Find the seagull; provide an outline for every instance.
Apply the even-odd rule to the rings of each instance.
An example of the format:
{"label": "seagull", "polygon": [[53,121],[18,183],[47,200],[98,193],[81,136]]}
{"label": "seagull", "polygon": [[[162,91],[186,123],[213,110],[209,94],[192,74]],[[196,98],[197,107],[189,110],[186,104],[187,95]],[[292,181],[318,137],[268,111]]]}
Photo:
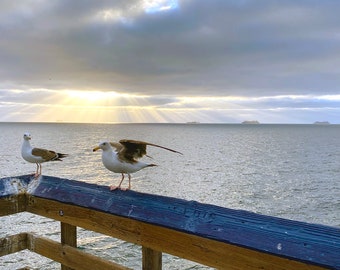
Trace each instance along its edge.
{"label": "seagull", "polygon": [[30,143],[31,137],[30,133],[25,133],[23,136],[23,143],[21,149],[21,154],[24,160],[25,160],[31,163],[36,163],[37,167],[36,172],[34,176],[36,178],[41,175],[41,172],[42,168],[41,163],[49,161],[62,161],[61,157],[62,158],[68,156],[67,154],[63,154],[55,152],[55,151],[43,149],[41,148],[33,148]]}
{"label": "seagull", "polygon": [[[144,168],[149,167],[158,166],[155,164],[148,164],[137,160],[145,155],[151,158],[150,156],[146,155],[146,149],[147,145],[161,148],[175,153],[182,154],[180,152],[158,145],[141,141],[123,139],[118,142],[104,142],[100,143],[97,147],[93,148],[93,152],[102,149],[102,161],[104,166],[109,170],[116,173],[121,173],[122,177],[118,186],[113,185],[109,186],[111,191],[118,189],[125,190],[131,189],[131,176],[130,174],[138,171]],[[121,188],[121,185],[124,179],[124,174],[128,174],[129,184],[128,188]]]}

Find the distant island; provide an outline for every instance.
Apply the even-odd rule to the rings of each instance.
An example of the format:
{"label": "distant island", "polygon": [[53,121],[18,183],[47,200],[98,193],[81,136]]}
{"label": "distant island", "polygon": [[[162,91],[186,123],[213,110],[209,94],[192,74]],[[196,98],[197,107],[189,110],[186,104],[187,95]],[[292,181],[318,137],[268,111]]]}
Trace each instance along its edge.
{"label": "distant island", "polygon": [[313,123],[316,125],[329,125],[331,124],[327,121],[317,121]]}
{"label": "distant island", "polygon": [[242,124],[260,124],[259,121],[255,120],[250,120],[246,121],[243,121]]}

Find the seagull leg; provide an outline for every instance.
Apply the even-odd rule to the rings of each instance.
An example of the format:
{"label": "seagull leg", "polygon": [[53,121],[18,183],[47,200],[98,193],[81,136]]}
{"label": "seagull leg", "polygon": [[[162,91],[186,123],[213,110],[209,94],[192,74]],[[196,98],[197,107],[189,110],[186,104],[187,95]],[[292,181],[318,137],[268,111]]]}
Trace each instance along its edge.
{"label": "seagull leg", "polygon": [[129,181],[129,185],[128,188],[119,188],[123,191],[126,191],[130,189],[131,189],[131,176],[132,175],[128,174]]}
{"label": "seagull leg", "polygon": [[130,191],[131,187],[131,176],[132,175],[128,174],[129,182],[129,186],[128,188]]}
{"label": "seagull leg", "polygon": [[124,179],[124,175],[122,172],[122,177],[120,182],[118,186],[112,185],[110,187],[110,191],[117,190],[115,189],[120,189],[120,187]]}
{"label": "seagull leg", "polygon": [[34,176],[37,176],[38,174],[39,167],[38,163],[36,163],[37,169],[36,167],[36,172]]}
{"label": "seagull leg", "polygon": [[38,178],[39,174],[39,166],[40,168],[39,163],[36,163],[37,169],[36,168],[36,173],[34,174],[34,178]]}

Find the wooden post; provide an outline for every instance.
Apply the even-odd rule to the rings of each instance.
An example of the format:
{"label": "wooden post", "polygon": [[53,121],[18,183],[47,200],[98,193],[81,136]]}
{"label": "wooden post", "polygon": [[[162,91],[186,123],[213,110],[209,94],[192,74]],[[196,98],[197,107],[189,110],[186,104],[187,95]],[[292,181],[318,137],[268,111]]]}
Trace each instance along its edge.
{"label": "wooden post", "polygon": [[152,249],[148,248],[147,248],[143,246],[142,249],[143,262],[143,266],[142,269],[145,270],[161,270],[162,268],[162,252],[156,251]]}
{"label": "wooden post", "polygon": [[28,249],[26,248],[28,247],[27,240],[27,234],[25,233],[20,233],[20,234],[9,236],[2,238],[0,238],[0,257],[3,256],[18,252],[22,250]]}
{"label": "wooden post", "polygon": [[[340,269],[340,228],[308,223],[261,215],[242,210],[235,210],[198,202],[130,191],[119,191],[111,192],[107,187],[78,181],[45,176],[40,178],[36,185],[25,190],[30,178],[23,176],[20,177],[0,179],[0,216],[25,211],[64,222],[61,226],[62,243],[55,243],[48,239],[44,239],[27,234],[27,244],[24,236],[19,245],[12,243],[18,240],[16,236],[0,238],[0,255],[11,253],[27,248],[32,251],[56,261],[69,268],[91,270],[98,259],[83,252],[76,248],[76,226],[136,244],[143,247],[143,269],[161,269],[161,252],[166,253],[219,269],[274,269],[278,270],[289,269]],[[108,262],[102,263],[98,269],[126,269]],[[16,185],[18,178],[24,184]],[[22,202],[18,202],[17,196],[21,196]]]}
{"label": "wooden post", "polygon": [[[78,227],[62,222],[61,223],[61,244],[65,244],[70,246],[73,247],[77,247],[77,233],[76,228]],[[64,265],[61,265],[61,270],[74,270]]]}

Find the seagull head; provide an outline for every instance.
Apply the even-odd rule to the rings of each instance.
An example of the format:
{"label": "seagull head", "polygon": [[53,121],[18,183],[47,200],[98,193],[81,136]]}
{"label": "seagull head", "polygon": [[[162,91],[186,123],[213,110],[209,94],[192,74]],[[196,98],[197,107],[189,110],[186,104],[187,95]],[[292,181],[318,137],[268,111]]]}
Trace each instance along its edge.
{"label": "seagull head", "polygon": [[24,140],[29,141],[27,140],[31,140],[31,136],[30,133],[26,132],[26,134],[25,132],[23,136]]}
{"label": "seagull head", "polygon": [[94,148],[93,147],[93,152],[98,151],[96,150],[102,149],[104,151],[111,149],[112,149],[112,148],[109,142],[101,142],[99,145]]}

